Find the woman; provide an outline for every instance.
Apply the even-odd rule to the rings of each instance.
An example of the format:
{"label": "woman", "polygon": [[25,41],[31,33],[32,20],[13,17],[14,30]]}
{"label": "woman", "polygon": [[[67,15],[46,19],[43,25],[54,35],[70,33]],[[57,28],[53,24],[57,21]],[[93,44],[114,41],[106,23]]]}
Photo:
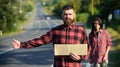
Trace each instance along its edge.
{"label": "woman", "polygon": [[105,30],[103,28],[102,20],[99,18],[95,18],[95,19],[92,24],[92,28],[90,33],[89,36],[89,41],[90,45],[89,43],[89,49],[90,63],[94,64],[91,66],[96,67],[107,67],[108,61],[108,55],[110,48],[112,44],[111,43],[111,39],[109,33]]}

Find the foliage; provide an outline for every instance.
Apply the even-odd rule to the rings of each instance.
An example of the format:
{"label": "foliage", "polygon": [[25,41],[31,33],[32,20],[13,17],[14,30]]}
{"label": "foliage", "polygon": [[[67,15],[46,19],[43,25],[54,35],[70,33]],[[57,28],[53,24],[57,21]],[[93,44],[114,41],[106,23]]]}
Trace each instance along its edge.
{"label": "foliage", "polygon": [[120,20],[115,20],[113,21],[114,20],[105,22],[106,27],[110,27],[117,31],[119,34],[120,32],[120,22],[119,24]]}
{"label": "foliage", "polygon": [[[61,17],[61,11],[62,7],[66,4],[71,4],[75,6],[76,6],[77,21],[83,22],[87,22],[86,23],[89,28],[92,21],[93,23],[93,20],[96,16],[102,18],[103,21],[107,28],[108,27],[112,27],[114,30],[119,31],[119,27],[120,29],[119,25],[120,25],[119,23],[120,21],[118,21],[115,19],[114,18],[114,14],[113,16],[114,10],[116,10],[120,9],[120,0],[94,0],[94,3],[90,2],[93,0],[65,0],[67,1],[61,0],[50,0],[53,1],[48,7],[50,6],[53,7],[53,14],[59,17]],[[91,15],[92,7],[92,3],[94,6],[94,15]],[[113,17],[111,21],[108,20],[109,13],[110,14],[112,14],[112,18]],[[43,0],[46,1],[48,4],[49,2],[49,0]]]}
{"label": "foliage", "polygon": [[[120,61],[120,41],[119,43],[120,39],[120,35],[119,37],[120,33],[116,32],[115,30],[111,28],[107,28],[106,30],[108,30],[111,36],[113,45],[112,46],[110,54],[109,59],[112,63],[115,63],[110,66],[111,67],[119,67],[119,64],[117,63],[120,63],[119,59]],[[116,59],[116,57],[117,57],[117,58]]]}
{"label": "foliage", "polygon": [[[67,3],[64,1],[60,1],[62,2],[58,2],[55,6],[53,12],[53,14],[59,17],[61,17],[62,7]],[[61,3],[62,3],[62,4],[61,5]]]}
{"label": "foliage", "polygon": [[100,14],[99,15],[103,18],[105,19],[103,20],[107,20],[109,14],[112,13],[113,15],[114,10],[119,9],[120,9],[120,0],[103,0],[105,1],[100,1],[102,2],[98,5],[96,5],[99,10],[100,10]]}
{"label": "foliage", "polygon": [[32,11],[33,7],[32,2],[31,2],[28,0],[0,0],[0,5],[1,3],[0,10],[0,14],[1,12],[0,17],[0,30],[4,31],[3,32],[3,33],[16,30],[17,28],[17,20],[23,21],[26,19],[24,17],[26,13]]}
{"label": "foliage", "polygon": [[[99,0],[99,3],[96,2],[98,0],[96,0],[94,5],[95,14],[94,15],[90,15],[88,21],[87,20],[87,25],[90,26],[90,22],[91,23],[93,18],[96,17],[96,16],[101,18],[106,25],[106,27],[111,27],[118,31],[116,28],[119,24],[120,26],[120,24],[117,23],[120,22],[115,19],[114,18],[114,10],[116,10],[120,9],[120,0]],[[108,19],[109,14],[112,14],[112,19],[110,22]],[[91,9],[91,8],[90,7],[90,9]],[[116,25],[117,25],[117,26],[116,27]]]}
{"label": "foliage", "polygon": [[77,14],[77,21],[80,22],[84,22],[84,23],[88,21],[85,19],[88,19],[89,15],[88,13],[79,13],[81,14]]}
{"label": "foliage", "polygon": [[[52,2],[48,0],[42,0],[42,3],[47,4],[43,6],[47,7],[45,6],[49,7],[50,10],[46,10],[48,11],[52,10],[53,11],[52,15],[53,14],[58,17],[61,18],[61,10],[64,5],[69,4],[73,5],[73,6],[75,9],[77,15],[79,15],[79,13],[87,13],[88,12],[89,13],[88,9],[87,8],[89,4],[89,0],[65,0],[67,1],[61,0],[53,0],[53,2]],[[81,20],[79,16],[78,16],[77,20]],[[81,22],[84,22],[86,20],[86,17],[84,18],[85,20],[83,21]],[[52,8],[51,9],[51,7],[52,7]],[[88,11],[86,11],[86,10],[87,10]],[[90,14],[88,14],[88,15],[89,15]],[[83,19],[83,18],[82,17],[82,19]]]}
{"label": "foliage", "polygon": [[[15,0],[11,0],[7,1],[9,0],[3,0],[5,1],[0,1],[1,6],[0,7],[0,14],[1,12],[0,17],[0,30],[4,31],[3,32],[15,29],[14,25],[15,21],[16,20],[12,18],[16,18],[17,17],[14,12],[15,10],[15,8],[13,8],[17,5],[15,4],[20,4]],[[12,4],[15,3],[14,5]]]}
{"label": "foliage", "polygon": [[[78,13],[80,9],[81,4],[80,3],[81,0],[65,0],[67,1],[62,0],[58,0],[53,3],[54,7],[53,11],[54,15],[59,16],[57,17],[61,17],[61,10],[64,5],[68,4],[72,5],[75,9],[76,13]],[[74,1],[75,1],[75,2],[74,3]],[[78,4],[79,4],[79,5],[78,6]]]}

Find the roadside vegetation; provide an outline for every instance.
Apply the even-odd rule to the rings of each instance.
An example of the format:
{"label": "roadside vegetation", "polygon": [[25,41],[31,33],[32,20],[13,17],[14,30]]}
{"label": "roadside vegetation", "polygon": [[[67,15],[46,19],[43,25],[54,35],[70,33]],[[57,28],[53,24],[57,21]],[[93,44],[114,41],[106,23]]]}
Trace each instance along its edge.
{"label": "roadside vegetation", "polygon": [[28,22],[32,15],[33,10],[34,12],[34,7],[35,1],[33,0],[0,0],[0,5],[1,3],[0,10],[0,37],[10,36],[16,34],[20,33],[21,31],[22,33],[22,28],[24,25],[25,24]]}
{"label": "roadside vegetation", "polygon": [[113,29],[111,28],[107,28],[107,29],[111,35],[113,44],[111,50],[110,54],[109,52],[110,56],[109,54],[110,65],[111,63],[110,67],[120,67],[119,62],[120,64],[120,33],[119,33]]}

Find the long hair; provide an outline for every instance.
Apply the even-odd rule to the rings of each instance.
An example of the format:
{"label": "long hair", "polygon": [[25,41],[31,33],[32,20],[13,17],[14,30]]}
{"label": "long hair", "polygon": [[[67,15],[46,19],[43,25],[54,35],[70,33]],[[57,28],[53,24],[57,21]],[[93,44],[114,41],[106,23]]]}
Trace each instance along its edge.
{"label": "long hair", "polygon": [[94,22],[97,21],[98,21],[99,26],[100,24],[100,29],[103,29],[103,24],[101,18],[97,17],[93,20],[92,24],[92,28],[91,33],[94,33],[95,29]]}

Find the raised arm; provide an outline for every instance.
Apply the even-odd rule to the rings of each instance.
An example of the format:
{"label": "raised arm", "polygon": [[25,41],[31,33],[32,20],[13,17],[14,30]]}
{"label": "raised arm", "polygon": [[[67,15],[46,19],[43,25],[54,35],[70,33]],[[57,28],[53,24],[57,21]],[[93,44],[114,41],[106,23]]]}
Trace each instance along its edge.
{"label": "raised arm", "polygon": [[13,43],[12,41],[14,49],[25,48],[32,48],[40,46],[45,44],[49,44],[52,40],[52,31],[50,31],[45,34],[37,38],[36,38],[26,41],[21,42],[17,40],[13,39]]}

